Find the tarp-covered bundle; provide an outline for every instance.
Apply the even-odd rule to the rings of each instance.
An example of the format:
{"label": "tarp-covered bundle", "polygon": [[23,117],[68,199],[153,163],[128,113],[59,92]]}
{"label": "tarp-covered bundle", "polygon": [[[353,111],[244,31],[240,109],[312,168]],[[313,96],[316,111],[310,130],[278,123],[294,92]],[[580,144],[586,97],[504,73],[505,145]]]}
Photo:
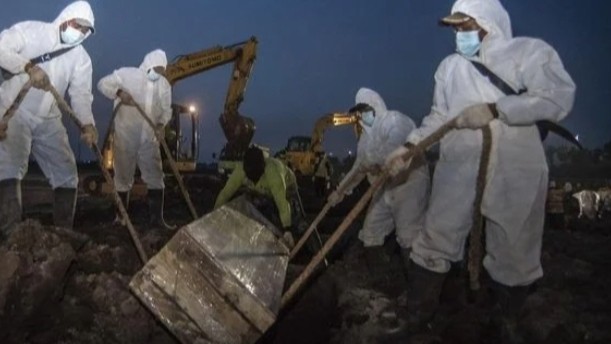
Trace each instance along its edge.
{"label": "tarp-covered bundle", "polygon": [[242,198],[239,198],[180,229],[171,240],[131,281],[130,288],[149,309],[184,343],[254,343],[274,322],[280,307],[280,301],[288,260],[289,249],[276,238],[277,229],[262,217],[253,206]]}

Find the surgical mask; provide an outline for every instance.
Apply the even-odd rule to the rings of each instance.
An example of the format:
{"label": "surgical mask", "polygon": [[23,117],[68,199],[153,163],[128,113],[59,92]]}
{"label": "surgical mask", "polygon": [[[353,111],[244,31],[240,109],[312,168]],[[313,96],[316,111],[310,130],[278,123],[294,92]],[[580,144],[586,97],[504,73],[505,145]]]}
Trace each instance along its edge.
{"label": "surgical mask", "polygon": [[480,50],[481,42],[479,36],[479,30],[472,31],[460,31],[456,33],[456,39],[457,51],[461,54],[467,57],[472,57]]}
{"label": "surgical mask", "polygon": [[361,114],[361,120],[362,124],[370,127],[373,125],[375,117],[373,111],[368,111]]}
{"label": "surgical mask", "polygon": [[69,25],[68,25],[65,30],[64,30],[60,32],[62,42],[69,45],[76,45],[81,42],[85,38],[85,34],[79,30],[76,29]]}
{"label": "surgical mask", "polygon": [[162,76],[153,69],[149,69],[148,73],[147,71],[147,76],[150,81],[156,81]]}

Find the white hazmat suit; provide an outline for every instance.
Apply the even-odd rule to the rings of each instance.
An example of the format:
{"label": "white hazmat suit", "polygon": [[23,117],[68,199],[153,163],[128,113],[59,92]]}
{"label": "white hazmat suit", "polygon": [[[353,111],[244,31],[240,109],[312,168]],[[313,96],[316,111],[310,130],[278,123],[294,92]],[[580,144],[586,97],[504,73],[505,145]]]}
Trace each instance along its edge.
{"label": "white hazmat suit", "polygon": [[[485,103],[496,103],[500,118],[489,123],[492,133],[492,150],[481,211],[486,220],[486,255],[483,263],[493,280],[507,286],[528,285],[543,275],[540,260],[548,171],[543,148],[535,122],[539,120],[561,121],[573,106],[575,86],[554,49],[541,40],[530,38],[512,38],[510,18],[498,0],[457,0],[452,9],[452,13],[461,12],[473,18],[487,33],[482,42],[479,53],[471,59],[481,62],[516,90],[527,89],[526,93],[507,96],[477,71],[467,58],[458,54],[452,54],[442,61],[435,74],[435,88],[431,113],[423,119],[422,126],[409,135],[408,142],[416,144],[469,106]],[[430,203],[425,222],[425,231],[414,240],[411,258],[418,265],[434,272],[445,273],[450,269],[450,263],[463,259],[465,240],[472,226],[473,203],[476,191],[476,180],[482,146],[482,135],[480,130],[463,129],[450,132],[441,140],[440,159],[435,171]]]}
{"label": "white hazmat suit", "polygon": [[[113,146],[114,154],[115,185],[118,192],[128,192],[132,188],[135,170],[137,164],[141,172],[142,178],[149,189],[164,189],[162,164],[159,146],[154,131],[134,106],[122,105],[118,111],[114,123],[115,137]],[[117,93],[120,89],[130,94],[135,102],[138,103],[154,124],[166,125],[172,116],[171,103],[171,87],[166,79],[162,77],[154,81],[149,80],[146,73],[151,69],[158,66],[166,67],[167,63],[166,53],[158,49],[147,54],[139,68],[127,67],[116,70],[111,74],[101,79],[98,84],[99,91],[109,98],[115,100],[115,106],[120,102]]]}
{"label": "white hazmat suit", "polygon": [[[8,125],[6,140],[0,141],[0,180],[11,179],[21,180],[27,172],[29,156],[31,152],[53,188],[76,188],[78,183],[77,169],[74,156],[70,147],[66,130],[61,121],[61,113],[51,93],[39,89],[31,88]],[[5,30],[0,33],[0,67],[16,75],[0,84],[0,114],[4,114],[29,78],[28,74],[24,73],[24,67],[32,58],[68,47],[60,41],[59,27],[63,22],[77,18],[85,20],[93,29],[94,17],[91,8],[86,1],[77,1],[66,7],[52,23],[29,21],[19,23]],[[37,65],[47,73],[52,84],[62,96],[67,90],[70,97],[72,107],[82,125],[95,124],[91,106],[93,98],[91,90],[92,84],[92,65],[90,57],[82,45],[78,45],[68,52],[49,61]]]}
{"label": "white hazmat suit", "polygon": [[[424,215],[427,203],[429,183],[429,174],[427,166],[423,165],[414,170],[406,181],[397,183],[388,182],[374,194],[365,219],[363,227],[359,233],[359,238],[365,247],[380,246],[384,244],[385,237],[395,229],[398,243],[403,248],[410,248],[415,237],[422,230],[424,223]],[[370,182],[376,180],[376,175],[371,172],[381,167],[384,163],[386,156],[395,149],[403,144],[407,136],[415,127],[414,122],[407,116],[397,111],[389,110],[380,95],[371,89],[361,88],[357,93],[355,98],[356,104],[363,103],[369,105],[375,110],[375,119],[372,126],[363,125],[364,129],[358,142],[356,159],[352,168],[338,188],[348,193],[363,179],[365,172]]]}

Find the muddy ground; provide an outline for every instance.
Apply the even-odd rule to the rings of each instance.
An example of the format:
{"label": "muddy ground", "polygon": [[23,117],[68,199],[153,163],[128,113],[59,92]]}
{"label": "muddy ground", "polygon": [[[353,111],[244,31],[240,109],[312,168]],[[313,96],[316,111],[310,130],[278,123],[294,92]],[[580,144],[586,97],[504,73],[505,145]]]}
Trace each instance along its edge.
{"label": "muddy ground", "polygon": [[[110,224],[114,216],[110,201],[80,195],[74,233],[49,226],[51,216],[43,211],[29,214],[30,219],[23,223],[0,248],[0,343],[179,343],[137,300],[128,290],[127,284],[140,265],[126,229]],[[282,314],[274,327],[261,339],[260,343],[400,343],[405,341],[394,338],[393,330],[402,324],[401,311],[405,304],[405,278],[397,248],[392,239],[386,245],[390,261],[386,266],[370,267],[366,264],[364,252],[356,240],[358,221],[351,228],[330,259],[331,265],[319,273],[292,308]],[[611,296],[607,291],[611,281],[611,226],[607,223],[580,222],[572,223],[570,232],[549,228],[545,234],[543,252],[544,278],[539,281],[529,297],[522,317],[521,328],[526,343],[611,343]],[[467,293],[460,270],[447,280],[442,306],[431,329],[431,337],[442,343],[479,343],[487,321],[489,297],[486,288],[478,294]],[[130,204],[130,213],[149,256],[158,251],[171,236],[171,232],[144,230],[148,211],[142,200]],[[210,211],[218,184],[201,182],[190,186],[192,197],[200,215]],[[189,215],[176,192],[168,197],[166,219],[180,226],[189,222]],[[341,221],[350,206],[345,204],[343,209],[334,210],[320,227],[328,235]],[[306,201],[308,211],[314,216],[321,203]],[[287,275],[295,276],[302,266],[292,264]]]}

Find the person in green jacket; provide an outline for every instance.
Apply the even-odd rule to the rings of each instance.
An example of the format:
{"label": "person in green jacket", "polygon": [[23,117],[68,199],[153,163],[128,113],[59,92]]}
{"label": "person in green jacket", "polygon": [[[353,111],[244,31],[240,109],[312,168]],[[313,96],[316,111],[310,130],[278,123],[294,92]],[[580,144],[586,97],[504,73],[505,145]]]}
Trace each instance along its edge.
{"label": "person in green jacket", "polygon": [[265,158],[262,151],[259,148],[252,146],[246,152],[242,163],[238,163],[221,191],[217,197],[215,204],[215,209],[221,206],[230,200],[241,188],[245,188],[248,192],[263,196],[268,199],[272,199],[277,210],[281,225],[285,232],[290,230],[297,225],[297,219],[301,214],[298,195],[298,190],[295,175],[286,165],[279,160],[274,158]]}

